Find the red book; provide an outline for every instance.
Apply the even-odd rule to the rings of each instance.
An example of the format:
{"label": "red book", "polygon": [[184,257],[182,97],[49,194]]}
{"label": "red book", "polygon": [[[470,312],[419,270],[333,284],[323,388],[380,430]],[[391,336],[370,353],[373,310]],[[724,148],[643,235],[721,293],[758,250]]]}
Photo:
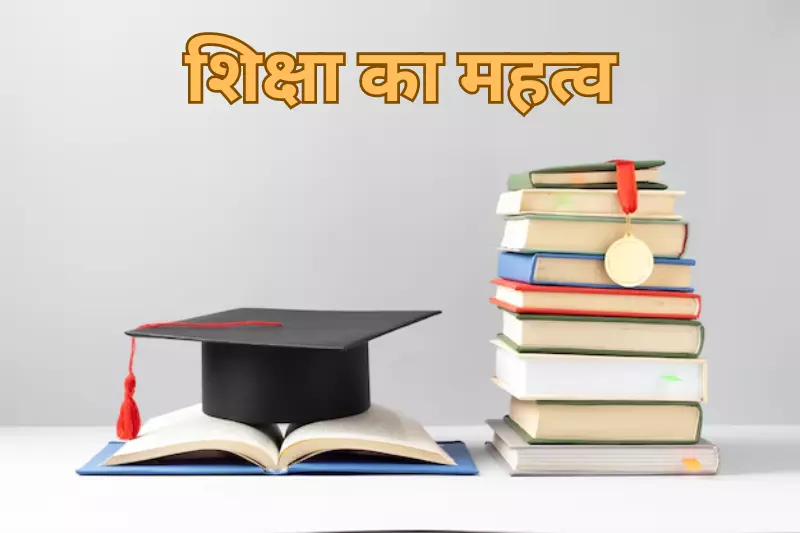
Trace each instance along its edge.
{"label": "red book", "polygon": [[513,313],[526,314],[571,315],[679,319],[693,320],[700,316],[701,308],[701,298],[699,294],[674,292],[628,289],[611,289],[534,285],[498,278],[491,281],[497,286],[496,295],[489,301],[499,307]]}

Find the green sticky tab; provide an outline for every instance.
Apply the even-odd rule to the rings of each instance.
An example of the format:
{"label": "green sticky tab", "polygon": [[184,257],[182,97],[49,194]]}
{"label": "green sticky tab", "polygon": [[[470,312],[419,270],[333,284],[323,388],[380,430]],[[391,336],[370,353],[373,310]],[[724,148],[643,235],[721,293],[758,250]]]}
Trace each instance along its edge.
{"label": "green sticky tab", "polygon": [[555,194],[555,201],[556,207],[571,207],[571,197],[567,194]]}
{"label": "green sticky tab", "polygon": [[678,382],[683,381],[678,377],[674,375],[663,375],[662,377],[665,381],[672,382]]}

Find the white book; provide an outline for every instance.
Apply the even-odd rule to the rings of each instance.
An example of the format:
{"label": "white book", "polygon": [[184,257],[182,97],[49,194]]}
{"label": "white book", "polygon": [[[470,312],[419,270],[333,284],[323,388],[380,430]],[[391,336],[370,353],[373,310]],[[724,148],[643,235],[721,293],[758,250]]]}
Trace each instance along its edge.
{"label": "white book", "polygon": [[540,445],[529,445],[502,420],[486,420],[494,433],[492,441],[486,444],[489,452],[515,476],[534,475],[670,475],[715,474],[719,467],[719,455],[716,445],[702,438],[697,444],[681,445],[643,444],[603,445],[598,444]]}
{"label": "white book", "polygon": [[496,346],[495,383],[514,397],[523,400],[591,400],[624,401],[683,401],[704,403],[707,399],[707,362],[702,359],[619,356],[599,356],[535,353],[519,353],[501,339],[496,339],[491,342]]}

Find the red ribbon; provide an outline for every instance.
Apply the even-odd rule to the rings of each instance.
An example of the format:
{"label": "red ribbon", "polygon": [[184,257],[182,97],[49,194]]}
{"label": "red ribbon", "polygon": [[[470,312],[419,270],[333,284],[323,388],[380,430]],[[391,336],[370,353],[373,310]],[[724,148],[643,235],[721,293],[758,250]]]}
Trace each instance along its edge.
{"label": "red ribbon", "polygon": [[616,159],[610,161],[616,163],[616,173],[617,189],[619,201],[622,211],[626,214],[634,213],[638,207],[638,195],[634,161]]}
{"label": "red ribbon", "polygon": [[[124,381],[124,396],[116,426],[117,437],[122,440],[130,440],[137,437],[141,426],[141,419],[137,404],[134,399],[134,395],[136,384],[136,379],[133,373],[133,364],[136,348],[136,338],[131,336],[131,345],[128,366],[128,374]],[[147,329],[153,329],[163,327],[184,327],[205,329],[247,326],[282,327],[281,322],[251,321],[241,321],[237,322],[204,323],[184,322],[163,322],[140,325],[136,330]]]}

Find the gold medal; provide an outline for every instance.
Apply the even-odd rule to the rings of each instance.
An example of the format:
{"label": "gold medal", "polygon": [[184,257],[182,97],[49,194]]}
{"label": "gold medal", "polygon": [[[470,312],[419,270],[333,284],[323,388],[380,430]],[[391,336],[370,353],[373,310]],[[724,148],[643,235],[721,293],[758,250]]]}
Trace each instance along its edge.
{"label": "gold medal", "polygon": [[646,281],[652,273],[654,265],[653,255],[646,243],[632,235],[630,214],[626,214],[626,232],[624,236],[612,243],[606,252],[604,262],[606,273],[617,284],[624,287],[637,287]]}

